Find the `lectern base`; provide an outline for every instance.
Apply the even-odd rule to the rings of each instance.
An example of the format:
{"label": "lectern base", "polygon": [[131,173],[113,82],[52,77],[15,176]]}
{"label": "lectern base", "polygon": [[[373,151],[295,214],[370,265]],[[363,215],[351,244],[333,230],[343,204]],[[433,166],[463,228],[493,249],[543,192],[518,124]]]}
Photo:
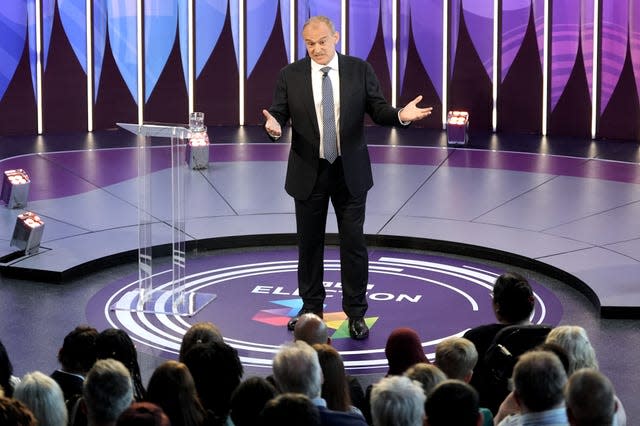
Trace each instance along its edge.
{"label": "lectern base", "polygon": [[137,289],[126,293],[117,301],[110,306],[110,310],[121,310],[133,312],[153,313],[183,316],[193,316],[215,299],[217,295],[213,294],[188,291],[184,292],[181,297],[175,296],[174,298],[172,291],[160,290],[156,290],[146,297],[141,297],[141,291]]}

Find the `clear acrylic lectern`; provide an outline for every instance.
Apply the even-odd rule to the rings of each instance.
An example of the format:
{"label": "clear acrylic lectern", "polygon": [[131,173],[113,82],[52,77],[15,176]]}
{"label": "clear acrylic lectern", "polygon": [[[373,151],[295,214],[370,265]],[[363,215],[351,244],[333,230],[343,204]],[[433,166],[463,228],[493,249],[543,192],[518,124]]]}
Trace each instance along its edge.
{"label": "clear acrylic lectern", "polygon": [[[169,125],[117,123],[121,127],[139,136],[138,152],[138,222],[139,238],[138,261],[138,288],[125,294],[111,306],[111,310],[121,310],[191,316],[215,299],[217,295],[186,290],[187,284],[185,274],[186,259],[185,242],[185,174],[190,172],[190,167],[185,161],[185,150],[192,133],[190,128]],[[171,142],[171,231],[172,256],[171,269],[158,270],[158,266],[154,265],[153,252],[154,243],[152,229],[160,221],[154,217],[151,204],[152,198],[151,137],[170,138]]]}

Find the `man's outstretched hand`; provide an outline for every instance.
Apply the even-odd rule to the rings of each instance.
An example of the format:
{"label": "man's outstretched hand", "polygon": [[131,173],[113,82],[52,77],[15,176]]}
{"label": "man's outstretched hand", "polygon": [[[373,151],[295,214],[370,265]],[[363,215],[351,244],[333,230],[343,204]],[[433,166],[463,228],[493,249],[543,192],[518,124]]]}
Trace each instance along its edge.
{"label": "man's outstretched hand", "polygon": [[422,100],[423,96],[420,95],[406,105],[399,113],[399,117],[402,122],[410,122],[423,119],[430,115],[432,111],[433,107],[421,108],[416,105]]}
{"label": "man's outstretched hand", "polygon": [[262,112],[266,120],[265,125],[265,129],[270,136],[274,138],[280,137],[282,133],[281,127],[278,121],[265,109],[263,109]]}

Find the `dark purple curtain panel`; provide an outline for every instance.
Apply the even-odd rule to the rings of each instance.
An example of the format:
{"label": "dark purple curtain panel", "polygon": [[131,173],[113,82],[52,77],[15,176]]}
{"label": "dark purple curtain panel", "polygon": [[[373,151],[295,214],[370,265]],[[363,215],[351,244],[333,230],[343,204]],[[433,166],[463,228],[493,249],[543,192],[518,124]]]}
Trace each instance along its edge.
{"label": "dark purple curtain panel", "polygon": [[467,111],[470,117],[469,125],[474,131],[488,132],[492,131],[492,110],[493,106],[491,77],[492,73],[493,53],[492,37],[493,27],[493,2],[488,2],[469,0],[454,0],[450,2],[451,42],[450,68],[451,72],[449,87],[449,109]]}
{"label": "dark purple curtain panel", "polygon": [[44,69],[43,76],[43,132],[87,131],[87,111],[86,36],[86,24],[84,3],[72,2],[61,2],[53,0],[44,0],[43,4]]}
{"label": "dark purple curtain panel", "polygon": [[600,138],[629,139],[640,139],[640,107],[638,99],[638,92],[640,77],[640,7],[629,7],[636,4],[615,0],[603,0],[602,11],[601,58],[602,56],[598,130],[596,135]]}
{"label": "dark purple curtain panel", "polygon": [[137,74],[136,20],[137,14],[135,2],[128,2],[117,5],[113,1],[105,2],[98,0],[93,2],[93,57],[94,61],[93,122],[95,130],[114,128],[117,122],[137,122],[137,93],[138,89]]}
{"label": "dark purple curtain panel", "polygon": [[542,58],[543,14],[543,0],[533,0],[524,5],[520,2],[505,0],[503,4],[502,17],[502,34],[501,81],[498,98],[498,130],[513,133],[540,133],[542,125]]}
{"label": "dark purple curtain panel", "polygon": [[551,20],[551,62],[550,77],[549,118],[548,135],[558,135],[588,137],[591,133],[591,84],[593,68],[593,1],[587,0],[556,0],[552,3]]}
{"label": "dark purple curtain panel", "polygon": [[289,32],[289,21],[282,18],[284,13],[289,16],[288,2],[280,2],[276,0],[241,0],[246,2],[246,40],[247,44],[245,92],[245,124],[253,125],[265,123],[261,110],[270,107],[279,70],[288,64],[287,40]]}
{"label": "dark purple curtain panel", "polygon": [[145,97],[144,120],[152,122],[173,123],[188,123],[188,101],[186,64],[187,38],[186,19],[182,19],[181,14],[186,14],[186,3],[179,8],[177,0],[144,0],[144,49],[145,77]]}
{"label": "dark purple curtain panel", "polygon": [[37,130],[36,94],[35,53],[35,16],[29,13],[26,2],[19,0],[11,0],[2,3],[0,10],[0,38],[4,52],[4,58],[0,63],[0,135],[35,134]]}
{"label": "dark purple curtain panel", "polygon": [[196,73],[194,106],[195,110],[205,113],[205,121],[207,125],[237,125],[239,121],[239,77],[237,55],[238,37],[233,28],[237,28],[238,20],[238,0],[200,0],[195,2],[195,41]]}
{"label": "dark purple curtain panel", "polygon": [[443,31],[442,21],[443,9],[441,1],[429,0],[401,0],[399,10],[399,47],[398,51],[399,71],[399,94],[398,105],[402,106],[419,95],[424,96],[421,105],[428,105],[433,107],[433,114],[426,119],[412,125],[417,127],[442,128],[442,71],[443,63],[442,59]]}

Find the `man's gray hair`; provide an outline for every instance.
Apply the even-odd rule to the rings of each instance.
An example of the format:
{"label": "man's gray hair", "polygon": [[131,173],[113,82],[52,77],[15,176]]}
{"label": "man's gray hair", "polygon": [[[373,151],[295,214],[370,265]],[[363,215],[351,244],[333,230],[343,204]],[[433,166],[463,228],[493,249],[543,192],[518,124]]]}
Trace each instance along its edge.
{"label": "man's gray hair", "polygon": [[321,396],[322,376],[322,372],[317,353],[310,345],[303,341],[297,341],[283,345],[274,358],[272,367],[275,379],[282,392],[302,393],[312,399]]}
{"label": "man's gray hair", "polygon": [[124,410],[130,406],[133,400],[133,388],[131,376],[129,370],[119,361],[112,359],[103,359],[96,362],[87,375],[83,388],[83,395],[87,409],[87,415],[91,423],[106,422],[111,422],[116,420]]}
{"label": "man's gray hair", "polygon": [[391,426],[395,425],[420,426],[423,424],[424,414],[424,405],[426,398],[422,387],[419,383],[404,376],[390,376],[382,379],[377,383],[373,387],[371,395],[371,409],[373,424],[375,426]]}
{"label": "man's gray hair", "polygon": [[316,16],[314,16],[309,18],[303,25],[303,31],[305,27],[311,23],[316,22],[321,22],[327,25],[331,32],[331,34],[335,34],[336,32],[335,26],[332,21],[328,17],[320,15]]}

